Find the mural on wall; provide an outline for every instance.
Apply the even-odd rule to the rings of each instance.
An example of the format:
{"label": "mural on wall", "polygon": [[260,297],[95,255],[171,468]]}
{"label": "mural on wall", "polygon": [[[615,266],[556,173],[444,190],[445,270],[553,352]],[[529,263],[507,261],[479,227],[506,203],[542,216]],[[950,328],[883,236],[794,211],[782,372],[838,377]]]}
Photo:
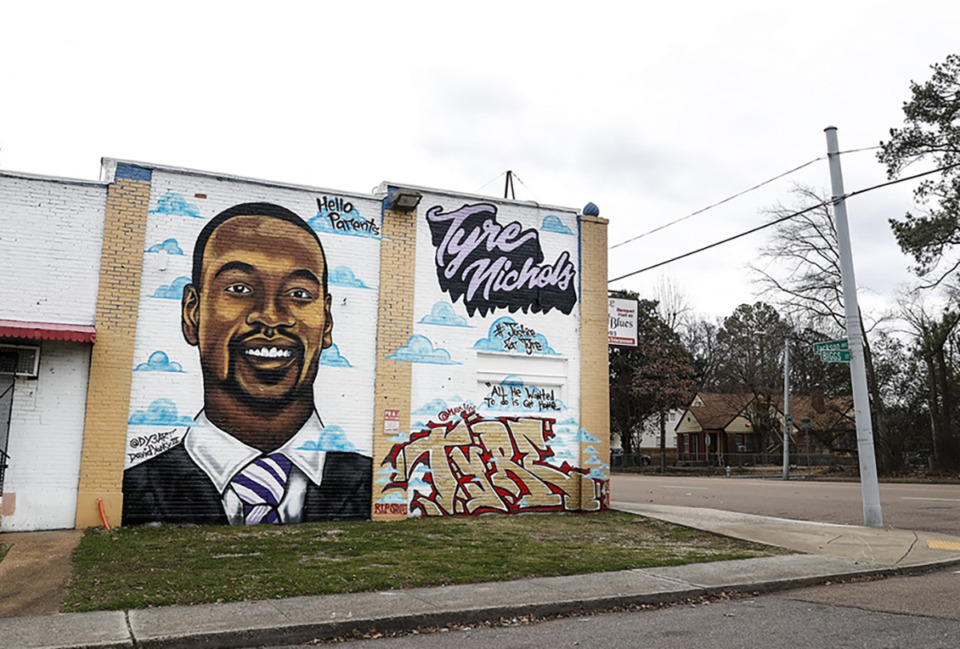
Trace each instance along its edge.
{"label": "mural on wall", "polygon": [[574,233],[569,227],[565,225],[560,217],[556,215],[548,215],[543,218],[540,226],[541,231],[567,235],[573,235]]}
{"label": "mural on wall", "polygon": [[555,436],[553,429],[555,420],[550,418],[518,417],[484,418],[468,409],[458,417],[442,423],[431,423],[408,439],[394,445],[378,474],[383,496],[375,505],[375,510],[390,514],[406,513],[408,494],[410,511],[425,516],[474,515],[491,512],[516,513],[528,511],[599,510],[605,507],[605,478],[589,470],[576,467],[565,461],[556,463],[550,443]]}
{"label": "mural on wall", "polygon": [[482,317],[498,308],[516,312],[548,313],[555,308],[568,315],[572,312],[577,300],[575,281],[576,269],[568,251],[564,251],[552,262],[544,263],[545,258],[536,229],[524,229],[517,221],[502,226],[497,219],[497,208],[492,204],[478,203],[447,212],[437,205],[427,210],[426,215],[435,252],[435,264],[441,289],[449,294],[453,303],[462,298],[470,317],[477,311]]}
{"label": "mural on wall", "polygon": [[482,404],[487,410],[496,411],[555,412],[564,411],[566,407],[562,400],[558,398],[556,386],[541,386],[525,383],[520,377],[510,376],[497,383],[484,383],[488,391],[482,400]]}
{"label": "mural on wall", "polygon": [[456,314],[453,306],[449,302],[440,301],[433,304],[430,313],[424,316],[419,320],[419,324],[425,324],[450,327],[469,327],[466,318]]}
{"label": "mural on wall", "polygon": [[[370,517],[372,460],[359,452],[340,426],[323,424],[316,407],[314,384],[321,367],[353,368],[334,343],[333,302],[327,284],[370,288],[345,265],[331,270],[316,230],[289,209],[271,203],[244,203],[228,208],[204,224],[193,246],[192,273],[156,288],[148,297],[179,301],[179,323],[184,341],[197,349],[204,407],[194,418],[180,413],[173,399],[156,397],[146,409],[132,409],[124,485],[123,522],[129,524],[152,522],[231,523],[284,523]],[[380,229],[343,216],[354,209],[342,200],[316,199],[323,216],[333,227],[375,236]],[[132,369],[139,376],[183,376],[183,365],[158,348]],[[151,213],[202,218],[198,208],[176,193],[166,193]],[[176,426],[172,430],[137,434],[148,426]],[[172,249],[170,237],[158,249]]]}
{"label": "mural on wall", "polygon": [[551,347],[545,335],[539,334],[531,327],[525,326],[507,315],[498,319],[490,326],[487,337],[477,340],[472,348],[484,351],[511,352],[521,352],[527,355],[558,355]]}
{"label": "mural on wall", "polygon": [[325,196],[316,199],[318,211],[316,216],[309,221],[310,227],[319,232],[327,232],[346,235],[376,238],[380,236],[380,227],[374,219],[365,219],[361,216],[357,208],[349,201],[339,197],[330,197]]}

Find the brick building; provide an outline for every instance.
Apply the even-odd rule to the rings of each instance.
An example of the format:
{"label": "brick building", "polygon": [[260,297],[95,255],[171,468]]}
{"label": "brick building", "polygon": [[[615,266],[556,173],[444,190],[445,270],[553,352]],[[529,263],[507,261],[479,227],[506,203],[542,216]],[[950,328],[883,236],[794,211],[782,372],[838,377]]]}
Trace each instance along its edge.
{"label": "brick building", "polygon": [[0,435],[0,529],[11,531],[93,526],[108,522],[271,522],[562,510],[599,511],[607,501],[609,439],[606,328],[606,220],[569,209],[384,183],[370,195],[296,186],[140,163],[104,160],[101,181],[89,182],[0,172],[0,255],[7,263],[7,280],[0,289]]}

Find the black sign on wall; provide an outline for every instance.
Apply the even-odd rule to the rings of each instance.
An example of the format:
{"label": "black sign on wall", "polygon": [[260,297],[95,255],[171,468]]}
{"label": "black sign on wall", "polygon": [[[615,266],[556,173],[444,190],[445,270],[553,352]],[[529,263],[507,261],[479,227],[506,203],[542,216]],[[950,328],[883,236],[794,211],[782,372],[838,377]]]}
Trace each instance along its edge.
{"label": "black sign on wall", "polygon": [[461,296],[470,316],[479,311],[482,317],[498,308],[514,311],[546,313],[555,308],[570,315],[577,300],[575,281],[576,270],[568,252],[563,252],[551,263],[545,263],[538,232],[534,229],[524,230],[518,221],[503,225],[497,222],[497,209],[493,204],[478,203],[445,213],[440,206],[431,207],[426,214],[436,252],[435,261],[440,287],[456,302]]}

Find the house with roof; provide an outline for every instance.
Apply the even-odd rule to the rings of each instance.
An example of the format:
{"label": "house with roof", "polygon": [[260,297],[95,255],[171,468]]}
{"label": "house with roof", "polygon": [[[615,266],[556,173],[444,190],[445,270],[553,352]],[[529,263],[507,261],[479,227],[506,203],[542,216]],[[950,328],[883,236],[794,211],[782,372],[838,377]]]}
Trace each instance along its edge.
{"label": "house with roof", "polygon": [[684,410],[676,427],[677,461],[681,464],[722,464],[725,457],[732,452],[746,454],[759,452],[759,444],[747,409],[756,399],[756,395],[750,394],[716,393],[698,392],[688,407]]}
{"label": "house with roof", "polygon": [[[757,409],[766,407],[756,394],[712,393],[698,392],[683,413],[676,427],[677,451],[677,462],[682,465],[704,465],[725,466],[777,462],[782,455],[782,443],[779,435],[769,436],[765,446],[755,424],[761,413]],[[812,455],[841,455],[855,450],[855,430],[851,396],[828,398],[822,396],[790,395],[791,447]],[[776,423],[776,430],[782,431],[784,418],[782,397],[771,406],[774,411],[766,414]]]}

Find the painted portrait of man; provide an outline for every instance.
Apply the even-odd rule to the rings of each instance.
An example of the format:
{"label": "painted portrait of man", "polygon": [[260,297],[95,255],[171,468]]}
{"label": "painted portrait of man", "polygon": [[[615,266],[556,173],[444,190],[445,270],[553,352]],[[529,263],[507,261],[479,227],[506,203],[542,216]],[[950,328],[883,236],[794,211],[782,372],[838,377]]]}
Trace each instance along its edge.
{"label": "painted portrait of man", "polygon": [[204,225],[194,245],[191,283],[185,287],[181,303],[181,327],[184,340],[198,350],[203,382],[203,407],[177,445],[124,472],[123,524],[154,522],[240,524],[305,522],[369,517],[371,493],[371,459],[354,452],[316,450],[324,426],[317,411],[314,386],[322,352],[334,342],[326,256],[316,232],[294,212],[270,203],[246,203],[225,210]]}

